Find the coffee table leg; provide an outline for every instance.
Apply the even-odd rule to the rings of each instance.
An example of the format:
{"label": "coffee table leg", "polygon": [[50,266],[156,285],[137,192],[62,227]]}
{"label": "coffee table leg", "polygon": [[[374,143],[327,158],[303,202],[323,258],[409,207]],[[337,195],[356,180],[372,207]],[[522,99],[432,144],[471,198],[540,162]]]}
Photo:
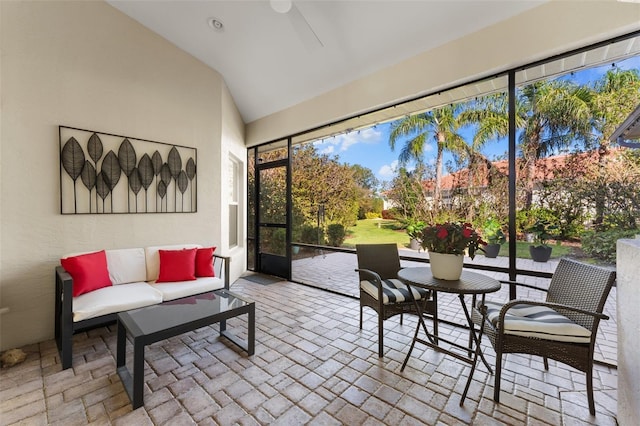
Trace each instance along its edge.
{"label": "coffee table leg", "polygon": [[124,326],[119,319],[117,322],[117,346],[116,363],[117,367],[125,366],[126,362],[126,331]]}
{"label": "coffee table leg", "polygon": [[255,303],[251,303],[248,315],[248,347],[247,349],[248,355],[254,355],[255,349]]}
{"label": "coffee table leg", "polygon": [[133,346],[134,344],[133,371],[133,398],[132,405],[134,410],[144,405],[143,397],[144,373],[144,344],[138,339],[134,339]]}

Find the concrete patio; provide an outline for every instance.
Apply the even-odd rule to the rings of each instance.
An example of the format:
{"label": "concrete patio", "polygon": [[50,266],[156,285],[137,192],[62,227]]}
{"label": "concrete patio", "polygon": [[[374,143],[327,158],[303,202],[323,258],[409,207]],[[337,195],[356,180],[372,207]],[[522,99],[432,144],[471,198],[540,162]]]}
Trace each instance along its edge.
{"label": "concrete patio", "polygon": [[[365,309],[365,325],[362,331],[358,328],[359,303],[356,299],[284,281],[273,281],[267,285],[240,278],[231,290],[256,301],[256,355],[249,357],[219,335],[217,326],[207,327],[149,346],[146,353],[145,406],[134,411],[115,370],[116,326],[103,327],[74,336],[74,368],[62,371],[54,340],[25,347],[29,357],[23,364],[0,371],[0,421],[1,425],[22,424],[122,424],[203,424],[359,425],[390,424],[456,425],[461,424],[498,425],[530,424],[539,425],[616,424],[617,369],[597,364],[593,375],[597,415],[590,417],[587,407],[584,374],[550,360],[550,372],[544,372],[541,359],[516,355],[507,355],[502,382],[501,404],[492,401],[493,378],[481,364],[475,373],[466,402],[460,408],[459,401],[469,370],[468,364],[417,345],[404,372],[399,370],[415,328],[416,317],[407,316],[402,327],[397,317],[385,322],[385,357],[377,358],[376,317]],[[608,301],[606,313],[613,318],[601,324],[596,357],[615,363],[615,288]],[[348,255],[316,257],[319,263],[331,261],[332,277],[352,266]],[[439,299],[441,316],[454,321],[461,320],[458,304],[442,295]],[[468,334],[462,329],[442,324],[440,332],[465,342]],[[229,326],[244,336],[247,320],[238,318],[229,321]],[[490,364],[496,357],[487,341],[482,343]],[[491,297],[506,298],[506,288]]]}

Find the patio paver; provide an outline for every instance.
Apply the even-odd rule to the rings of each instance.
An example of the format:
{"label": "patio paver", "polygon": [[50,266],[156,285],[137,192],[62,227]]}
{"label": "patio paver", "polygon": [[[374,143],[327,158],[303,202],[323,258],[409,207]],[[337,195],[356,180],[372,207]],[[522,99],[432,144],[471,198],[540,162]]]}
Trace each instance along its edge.
{"label": "patio paver", "polygon": [[[0,370],[0,424],[200,424],[204,425],[257,424],[350,424],[468,424],[615,424],[617,370],[601,365],[595,367],[594,382],[597,416],[592,418],[588,412],[583,374],[550,360],[550,372],[544,372],[541,359],[509,354],[504,365],[501,404],[492,402],[493,377],[479,365],[463,408],[458,405],[469,369],[465,363],[417,345],[404,373],[399,371],[415,328],[416,318],[407,315],[401,327],[397,317],[385,322],[385,357],[377,358],[376,318],[371,311],[365,310],[365,324],[362,332],[358,327],[358,300],[284,281],[264,286],[241,278],[233,285],[232,290],[256,300],[256,354],[250,357],[218,335],[217,325],[202,328],[149,346],[145,362],[145,406],[134,411],[117,375],[115,366],[116,338],[115,326],[102,327],[74,336],[74,368],[62,371],[55,342],[51,340],[25,347],[29,357],[23,364]],[[443,325],[440,330],[464,341],[468,336],[463,330]],[[245,322],[240,318],[227,322],[244,337],[246,331]],[[482,341],[489,362],[494,362],[494,354],[487,341]],[[445,304],[441,312],[455,315]]]}

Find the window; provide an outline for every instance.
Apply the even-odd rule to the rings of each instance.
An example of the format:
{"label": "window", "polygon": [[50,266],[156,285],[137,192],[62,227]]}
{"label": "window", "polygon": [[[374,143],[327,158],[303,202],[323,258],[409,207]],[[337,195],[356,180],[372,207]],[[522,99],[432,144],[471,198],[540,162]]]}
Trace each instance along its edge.
{"label": "window", "polygon": [[241,221],[240,214],[241,210],[239,201],[240,199],[239,195],[241,191],[242,167],[241,161],[230,154],[229,160],[228,181],[229,195],[228,193],[229,207],[229,247],[232,248],[239,245],[240,237],[240,225]]}

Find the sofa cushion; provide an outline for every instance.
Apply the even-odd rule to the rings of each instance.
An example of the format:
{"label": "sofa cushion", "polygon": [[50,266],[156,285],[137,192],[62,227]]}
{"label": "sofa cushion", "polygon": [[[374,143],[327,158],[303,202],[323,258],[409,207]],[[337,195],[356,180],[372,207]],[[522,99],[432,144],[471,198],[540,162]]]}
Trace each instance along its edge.
{"label": "sofa cushion", "polygon": [[215,275],[214,267],[213,262],[213,255],[216,247],[210,247],[206,248],[198,248],[196,252],[195,267],[195,273],[196,277],[214,277]]}
{"label": "sofa cushion", "polygon": [[159,250],[178,250],[188,248],[199,248],[202,246],[195,244],[182,244],[178,245],[152,246],[145,248],[146,268],[147,273],[145,281],[152,282],[157,280],[159,276],[160,264]]}
{"label": "sofa cushion", "polygon": [[200,277],[192,281],[188,281],[165,283],[154,283],[153,287],[162,294],[163,301],[167,301],[189,296],[205,292],[223,288],[224,284],[223,280],[217,277]]}
{"label": "sofa cushion", "polygon": [[103,288],[73,298],[72,311],[73,309],[73,321],[76,322],[87,319],[137,308],[160,303],[163,301],[162,294],[151,285],[143,282],[117,285]]}
{"label": "sofa cushion", "polygon": [[60,261],[63,268],[70,274],[73,279],[72,295],[75,297],[98,289],[112,285],[107,266],[107,261],[105,251],[103,251],[62,258]]}
{"label": "sofa cushion", "polygon": [[159,272],[159,276],[156,282],[171,282],[195,280],[195,266],[196,250],[194,247],[193,249],[171,250],[159,250],[160,263]]}
{"label": "sofa cushion", "polygon": [[107,263],[111,280],[114,285],[136,282],[141,282],[146,281],[146,274],[145,253],[143,248],[133,248],[129,249],[124,249],[106,250]]}

